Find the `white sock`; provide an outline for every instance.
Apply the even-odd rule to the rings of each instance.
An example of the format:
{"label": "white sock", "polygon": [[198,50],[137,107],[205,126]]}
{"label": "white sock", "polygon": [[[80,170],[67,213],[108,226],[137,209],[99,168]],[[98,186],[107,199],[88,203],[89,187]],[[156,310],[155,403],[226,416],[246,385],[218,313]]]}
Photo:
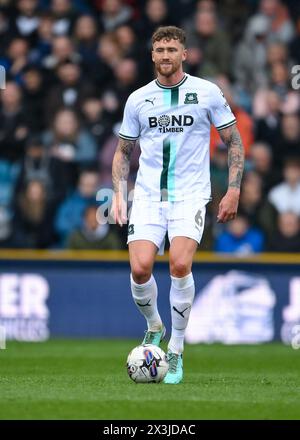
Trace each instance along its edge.
{"label": "white sock", "polygon": [[178,354],[183,352],[184,346],[184,337],[189,318],[191,308],[195,294],[195,287],[192,272],[183,278],[179,278],[171,276],[172,283],[170,293],[171,316],[172,324],[172,331],[170,340],[168,345],[168,349],[173,352]]}
{"label": "white sock", "polygon": [[147,322],[148,330],[155,331],[160,330],[162,326],[162,322],[157,308],[157,285],[155,279],[152,274],[150,278],[146,283],[142,284],[137,284],[133,279],[132,275],[130,275],[131,283],[131,289],[133,298],[138,308],[145,318]]}

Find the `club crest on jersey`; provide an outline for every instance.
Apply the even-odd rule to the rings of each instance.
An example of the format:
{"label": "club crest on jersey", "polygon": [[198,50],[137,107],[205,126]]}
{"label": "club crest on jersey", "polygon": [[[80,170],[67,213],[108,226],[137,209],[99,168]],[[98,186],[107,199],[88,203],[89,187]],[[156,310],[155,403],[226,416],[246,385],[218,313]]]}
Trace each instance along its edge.
{"label": "club crest on jersey", "polygon": [[197,93],[186,93],[185,97],[184,104],[197,104],[198,102]]}

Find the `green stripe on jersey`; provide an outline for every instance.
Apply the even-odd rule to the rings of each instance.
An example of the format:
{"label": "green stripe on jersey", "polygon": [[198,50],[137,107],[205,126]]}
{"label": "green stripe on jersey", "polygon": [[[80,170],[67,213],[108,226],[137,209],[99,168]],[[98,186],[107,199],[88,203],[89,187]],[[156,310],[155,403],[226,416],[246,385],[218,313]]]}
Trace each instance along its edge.
{"label": "green stripe on jersey", "polygon": [[[169,137],[163,141],[163,169],[161,175],[160,185],[161,193],[161,201],[165,201],[170,200],[174,197],[175,183],[175,175],[176,153],[176,142],[174,138]],[[175,87],[170,89],[163,89],[163,98],[164,104],[167,108],[174,107],[178,105],[179,93],[179,87]]]}
{"label": "green stripe on jersey", "polygon": [[168,199],[168,177],[170,158],[170,149],[171,145],[170,140],[168,138],[163,141],[163,169],[161,175],[160,185],[161,193],[161,201],[167,201]]}
{"label": "green stripe on jersey", "polygon": [[179,88],[177,87],[172,89],[171,90],[171,107],[177,106],[178,104]]}
{"label": "green stripe on jersey", "polygon": [[175,175],[176,155],[176,147],[177,147],[175,139],[170,139],[170,155],[169,162],[168,183],[168,200],[173,201],[174,201],[175,197]]}

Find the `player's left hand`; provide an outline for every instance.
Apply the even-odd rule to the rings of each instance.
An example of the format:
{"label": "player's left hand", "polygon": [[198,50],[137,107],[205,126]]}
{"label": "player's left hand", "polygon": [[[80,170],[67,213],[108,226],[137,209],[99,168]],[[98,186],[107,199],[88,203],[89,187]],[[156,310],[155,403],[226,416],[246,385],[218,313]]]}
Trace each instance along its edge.
{"label": "player's left hand", "polygon": [[114,219],[114,223],[117,224],[122,227],[123,225],[127,223],[127,205],[121,192],[116,192],[118,193],[114,193],[113,197],[111,210],[110,214],[113,219]]}
{"label": "player's left hand", "polygon": [[227,192],[223,198],[222,199],[219,205],[219,209],[217,217],[217,222],[220,223],[224,223],[228,221],[233,220],[236,216],[238,207],[240,192],[241,191],[237,188],[229,188]]}

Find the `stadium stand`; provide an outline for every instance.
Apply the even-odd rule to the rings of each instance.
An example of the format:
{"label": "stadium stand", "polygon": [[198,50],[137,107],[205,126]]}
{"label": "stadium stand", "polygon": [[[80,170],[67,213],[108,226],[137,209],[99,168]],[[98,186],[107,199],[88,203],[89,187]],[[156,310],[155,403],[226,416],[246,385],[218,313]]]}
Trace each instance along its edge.
{"label": "stadium stand", "polygon": [[[0,93],[0,247],[47,249],[66,247],[74,240],[74,233],[84,226],[84,209],[93,202],[89,199],[80,203],[80,214],[64,228],[63,212],[75,197],[80,180],[87,169],[98,170],[101,184],[110,187],[110,163],[116,143],[116,135],[126,99],[131,92],[154,77],[150,54],[150,36],[157,26],[167,24],[179,25],[185,29],[190,50],[185,67],[186,72],[209,79],[222,87],[237,117],[238,125],[246,146],[246,171],[242,188],[240,212],[244,228],[236,228],[239,232],[255,230],[260,237],[256,252],[267,251],[300,252],[299,209],[300,174],[297,170],[300,157],[300,80],[294,67],[300,63],[300,4],[291,0],[215,0],[118,0],[64,1],[46,0],[0,0],[0,63],[6,70],[6,86]],[[219,241],[228,233],[225,226],[215,225],[216,210],[226,182],[226,159],[221,141],[213,131],[211,149],[214,200],[207,209],[206,235],[211,237],[205,250],[223,249]],[[124,231],[113,230],[113,247],[124,248],[126,239]],[[132,188],[138,163],[138,153],[133,161],[129,184]],[[287,184],[287,164],[293,163],[296,170]],[[285,189],[293,203],[283,203],[279,193]],[[275,243],[274,234],[282,242],[281,246]],[[245,246],[245,252],[253,252],[252,246]]]}

